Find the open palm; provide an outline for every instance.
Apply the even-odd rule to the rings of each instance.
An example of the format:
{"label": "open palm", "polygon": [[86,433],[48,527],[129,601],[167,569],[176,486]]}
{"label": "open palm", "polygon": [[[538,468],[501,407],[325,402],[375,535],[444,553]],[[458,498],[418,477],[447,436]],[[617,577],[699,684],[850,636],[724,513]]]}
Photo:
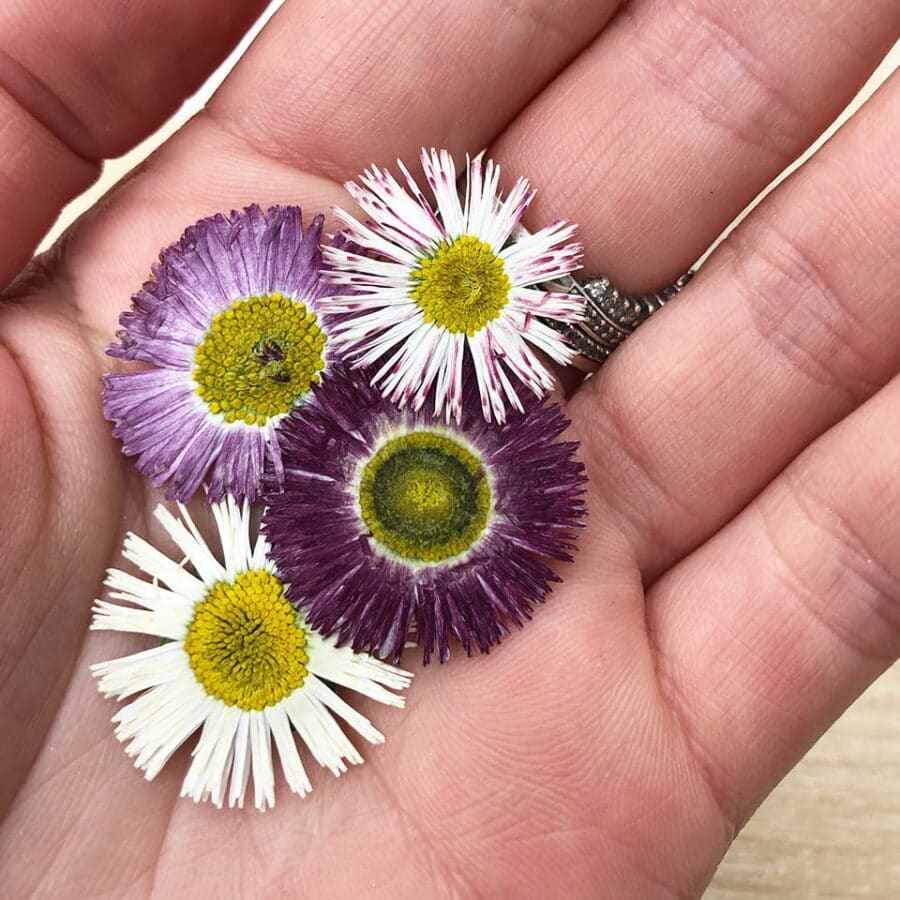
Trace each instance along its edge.
{"label": "open palm", "polygon": [[603,270],[630,290],[657,288],[687,267],[752,197],[821,131],[856,90],[898,33],[900,10],[894,0],[769,0],[737,5],[708,0],[529,0],[287,1],[211,104],[44,257],[25,263],[61,204],[95,177],[97,159],[121,153],[166,116],[238,38],[260,3],[161,0],[140,4],[47,0],[0,9],[0,284],[9,284],[0,311],[0,722],[0,859],[6,896],[304,896],[662,897],[699,895],[741,824],[820,733],[900,652],[900,304],[900,157],[900,84],[891,80],[826,148],[776,192],[717,250],[696,280],[567,401],[590,479],[590,519],[577,561],[532,623],[485,657],[432,666],[417,675],[407,711],[369,710],[389,741],[339,781],[320,771],[303,802],[282,789],[272,812],[222,811],[178,799],[184,752],[150,785],[131,765],[108,725],[114,706],[98,695],[87,664],[142,645],[125,635],[87,634],[90,606],[127,530],[152,534],[148,513],[159,499],[122,455],[100,413],[98,380],[118,316],[161,248],[200,216],[248,204],[299,203],[308,214],[346,200],[338,183],[372,161],[413,160],[420,146],[446,146],[458,155],[487,146],[509,175],[524,174],[542,189],[532,211],[537,225],[562,215],[581,224],[588,271]]}

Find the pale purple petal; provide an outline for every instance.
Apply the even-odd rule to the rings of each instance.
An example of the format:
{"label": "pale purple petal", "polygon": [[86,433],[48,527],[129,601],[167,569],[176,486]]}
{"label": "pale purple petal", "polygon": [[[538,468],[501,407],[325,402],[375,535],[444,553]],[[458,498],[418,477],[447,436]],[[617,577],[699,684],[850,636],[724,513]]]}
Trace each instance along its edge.
{"label": "pale purple petal", "polygon": [[[223,416],[211,414],[197,394],[192,375],[196,349],[203,340],[213,318],[239,300],[279,292],[320,313],[320,325],[329,335],[334,319],[321,309],[321,299],[327,290],[320,280],[322,216],[317,216],[305,231],[298,207],[273,207],[265,212],[255,204],[243,210],[204,219],[186,229],[183,238],[163,251],[150,279],[132,299],[133,309],[121,314],[119,341],[108,349],[109,356],[151,363],[154,369],[104,376],[103,412],[114,425],[114,434],[122,440],[125,454],[137,456],[137,467],[157,485],[168,483],[167,497],[185,501],[207,480],[209,502],[215,502],[227,494],[252,500],[258,496],[267,459],[274,473],[281,469],[273,421],[261,427],[226,422]],[[326,375],[336,359],[336,344],[329,339],[325,351]],[[340,249],[343,238],[333,242]]]}

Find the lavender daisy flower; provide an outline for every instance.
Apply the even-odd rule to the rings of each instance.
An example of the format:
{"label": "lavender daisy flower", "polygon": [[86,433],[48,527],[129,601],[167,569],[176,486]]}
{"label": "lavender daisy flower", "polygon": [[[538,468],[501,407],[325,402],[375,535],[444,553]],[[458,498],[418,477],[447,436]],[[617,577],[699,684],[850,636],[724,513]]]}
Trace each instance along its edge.
{"label": "lavender daisy flower", "polygon": [[398,661],[413,623],[427,664],[433,652],[446,662],[451,638],[459,640],[466,652],[489,650],[507,632],[510,622],[520,626],[558,578],[545,559],[571,560],[583,507],[583,465],[573,457],[578,444],[555,441],[569,423],[559,407],[528,398],[524,410],[501,427],[485,423],[472,381],[465,385],[461,423],[446,425],[426,412],[399,409],[378,394],[361,373],[341,373],[309,403],[288,415],[279,426],[285,473],[282,491],[267,493],[263,526],[276,564],[288,584],[287,596],[302,608],[313,626],[358,650],[366,648]]}
{"label": "lavender daisy flower", "polygon": [[371,381],[402,408],[421,409],[433,387],[435,414],[460,421],[463,414],[462,386],[465,357],[472,357],[484,418],[504,422],[508,407],[523,410],[520,394],[509,375],[540,397],[553,388],[553,379],[532,348],[537,348],[561,365],[571,362],[575,352],[562,335],[542,321],[578,322],[584,314],[581,298],[539,288],[579,268],[582,245],[567,242],[577,227],[561,221],[511,241],[512,236],[535,193],[523,177],[517,180],[505,201],[498,197],[500,168],[480,156],[468,163],[464,201],[459,200],[455,166],[447,151],[422,151],[422,164],[437,205],[434,210],[402,163],[397,161],[408,185],[406,191],[388,171],[372,167],[356,182],[346,183],[347,190],[372,221],[364,225],[339,208],[334,211],[346,226],[352,246],[334,246],[323,251],[331,270],[322,277],[336,287],[326,306],[330,311],[353,314],[336,329],[335,336],[359,366],[376,366]]}
{"label": "lavender daisy flower", "polygon": [[323,291],[320,283],[322,216],[318,216],[304,233],[301,210],[296,207],[274,207],[265,212],[255,205],[238,212],[205,218],[186,230],[181,240],[163,251],[150,279],[133,298],[133,311],[121,314],[119,341],[107,350],[111,356],[150,363],[152,369],[104,376],[103,408],[127,454],[137,456],[137,468],[158,486],[168,481],[168,498],[187,501],[207,478],[210,503],[229,495],[254,500],[258,495],[267,458],[277,480],[282,470],[275,425],[327,375],[335,357],[329,318],[321,314],[319,301]]}

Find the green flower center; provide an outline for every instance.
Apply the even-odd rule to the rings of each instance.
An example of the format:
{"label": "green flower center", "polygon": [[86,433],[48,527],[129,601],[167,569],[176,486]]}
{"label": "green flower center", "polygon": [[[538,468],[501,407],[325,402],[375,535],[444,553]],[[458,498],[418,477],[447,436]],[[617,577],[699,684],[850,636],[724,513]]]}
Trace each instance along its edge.
{"label": "green flower center", "polygon": [[466,552],[478,539],[486,527],[491,507],[491,490],[481,462],[470,450],[448,437],[428,431],[420,431],[394,438],[385,443],[366,464],[362,472],[359,488],[359,504],[362,518],[374,540],[391,554],[406,560],[425,563],[445,562]]}
{"label": "green flower center", "polygon": [[277,703],[302,686],[307,675],[306,633],[289,601],[285,598],[281,582],[267,570],[253,570],[239,574],[233,583],[220,582],[214,585],[196,608],[184,642],[184,648],[195,676],[207,693],[229,706],[237,706],[244,711],[260,710]]}
{"label": "green flower center", "polygon": [[429,257],[422,260],[412,274],[413,286],[411,297],[423,311],[426,322],[442,327],[453,333],[465,333],[471,337],[498,316],[507,303],[511,286],[502,261],[487,244],[470,235],[464,235],[449,242],[441,242]]}
{"label": "green flower center", "polygon": [[197,385],[196,391],[214,414],[223,414],[227,423],[241,422],[251,425],[263,425],[270,419],[288,412],[311,387],[319,382],[324,363],[323,350],[327,339],[315,315],[302,304],[277,293],[237,301],[214,317],[203,341],[195,350],[193,378]]}

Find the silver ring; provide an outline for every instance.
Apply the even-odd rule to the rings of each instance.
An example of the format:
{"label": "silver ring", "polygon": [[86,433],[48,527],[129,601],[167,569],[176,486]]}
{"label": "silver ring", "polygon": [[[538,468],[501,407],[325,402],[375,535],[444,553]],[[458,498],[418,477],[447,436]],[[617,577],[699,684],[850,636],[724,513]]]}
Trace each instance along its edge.
{"label": "silver ring", "polygon": [[593,277],[581,282],[570,276],[560,282],[561,289],[571,294],[580,294],[584,299],[584,320],[577,324],[546,320],[547,324],[566,336],[581,358],[574,361],[573,365],[586,371],[593,371],[603,365],[612,353],[635,329],[680,292],[696,273],[690,270],[659,292],[633,296],[619,291],[606,276]]}

